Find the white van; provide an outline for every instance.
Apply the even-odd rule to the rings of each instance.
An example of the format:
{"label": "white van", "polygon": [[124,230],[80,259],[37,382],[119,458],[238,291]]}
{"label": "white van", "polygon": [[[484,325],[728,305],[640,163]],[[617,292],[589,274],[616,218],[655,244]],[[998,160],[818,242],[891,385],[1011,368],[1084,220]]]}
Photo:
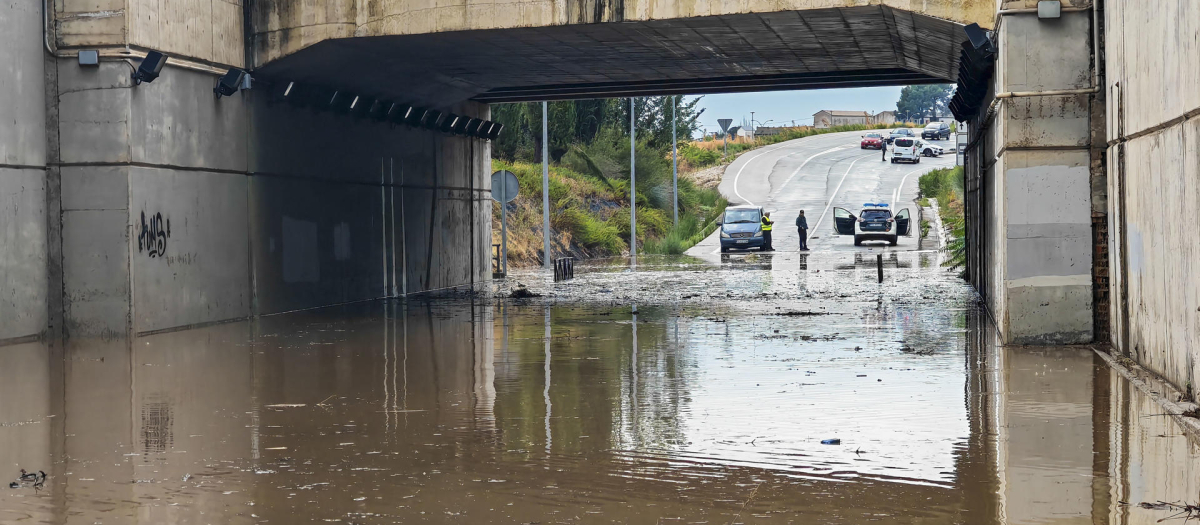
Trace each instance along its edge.
{"label": "white van", "polygon": [[920,145],[920,141],[915,138],[896,138],[893,143],[892,148],[892,155],[891,162],[896,163],[900,161],[905,161],[915,163],[919,163],[921,158]]}

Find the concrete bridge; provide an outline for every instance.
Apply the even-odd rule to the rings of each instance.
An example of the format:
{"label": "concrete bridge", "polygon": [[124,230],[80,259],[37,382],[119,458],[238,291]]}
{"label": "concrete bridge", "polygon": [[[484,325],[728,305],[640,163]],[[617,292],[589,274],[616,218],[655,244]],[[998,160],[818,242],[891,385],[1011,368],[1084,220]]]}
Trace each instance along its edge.
{"label": "concrete bridge", "polygon": [[[0,89],[8,100],[0,109],[0,278],[0,341],[145,334],[299,309],[484,283],[490,269],[489,102],[972,81],[978,106],[966,112],[973,138],[967,157],[971,275],[1007,342],[1086,342],[1114,335],[1117,344],[1175,382],[1190,385],[1200,368],[1197,294],[1171,292],[1195,289],[1195,243],[1183,243],[1161,210],[1185,213],[1195,209],[1197,118],[1200,63],[1193,41],[1200,32],[1200,8],[1190,1],[1063,0],[1057,16],[1041,17],[1035,0],[516,0],[512,1],[288,0],[117,0],[8,1],[0,21]],[[995,75],[959,79],[963,27],[970,22],[994,31]],[[151,49],[171,56],[157,81],[135,85],[129,71]],[[254,87],[218,99],[211,90],[229,67],[251,70]]]}

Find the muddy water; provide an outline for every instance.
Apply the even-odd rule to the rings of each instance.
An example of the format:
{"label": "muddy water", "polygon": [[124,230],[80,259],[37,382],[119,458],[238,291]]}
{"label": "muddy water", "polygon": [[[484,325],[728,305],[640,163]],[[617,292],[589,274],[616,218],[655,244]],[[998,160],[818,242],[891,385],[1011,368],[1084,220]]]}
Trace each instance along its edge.
{"label": "muddy water", "polygon": [[874,266],[833,258],[783,256],[755,261],[670,259],[646,262],[635,274],[617,266],[588,268],[575,282],[555,288],[533,273],[521,277],[546,297],[528,301],[457,298],[347,306],[118,341],[75,342],[60,350],[34,343],[0,348],[0,475],[15,479],[20,467],[49,474],[42,487],[0,488],[0,523],[1027,523],[1151,523],[1171,512],[1138,508],[1139,501],[1196,501],[1200,492],[1200,453],[1161,410],[1085,348],[999,348],[968,290],[930,264],[925,253],[895,259],[884,286],[874,283]]}

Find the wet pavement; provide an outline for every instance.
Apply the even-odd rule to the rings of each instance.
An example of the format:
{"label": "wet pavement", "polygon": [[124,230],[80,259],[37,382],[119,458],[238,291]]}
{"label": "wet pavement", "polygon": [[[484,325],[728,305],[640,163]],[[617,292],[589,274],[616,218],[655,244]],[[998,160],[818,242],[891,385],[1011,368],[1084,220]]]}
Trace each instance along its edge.
{"label": "wet pavement", "polygon": [[[955,163],[952,141],[929,141],[951,152],[946,156],[925,158],[918,164],[895,164],[881,160],[881,151],[860,149],[861,131],[811,136],[761,148],[743,154],[726,168],[719,190],[731,203],[760,205],[770,212],[776,222],[773,244],[777,251],[798,251],[799,243],[794,221],[799,211],[804,209],[809,227],[809,247],[814,251],[856,252],[873,251],[887,252],[919,250],[919,208],[916,203],[919,175],[934,169],[952,167]],[[853,236],[836,236],[832,216],[834,207],[842,207],[857,215],[865,203],[885,203],[898,214],[901,209],[908,209],[913,218],[913,236],[898,238],[898,246],[888,246],[886,242],[867,241],[862,248],[853,245]],[[686,253],[703,258],[720,252],[719,235],[715,232]],[[757,252],[733,251],[727,256],[736,257]]]}
{"label": "wet pavement", "polygon": [[1200,495],[1200,452],[1161,410],[1087,348],[1000,348],[970,289],[938,267],[937,252],[890,253],[883,285],[876,282],[875,260],[845,253],[752,255],[732,258],[642,257],[635,272],[621,259],[579,266],[575,280],[555,285],[538,271],[516,276],[542,297],[517,300],[478,296],[368,303],[289,314],[126,340],[73,342],[62,350],[33,343],[0,348],[0,469],[47,472],[45,485],[0,489],[0,523],[482,523],[527,524],[578,523],[1152,523],[1174,512],[1139,507],[1140,502],[1196,502]]}

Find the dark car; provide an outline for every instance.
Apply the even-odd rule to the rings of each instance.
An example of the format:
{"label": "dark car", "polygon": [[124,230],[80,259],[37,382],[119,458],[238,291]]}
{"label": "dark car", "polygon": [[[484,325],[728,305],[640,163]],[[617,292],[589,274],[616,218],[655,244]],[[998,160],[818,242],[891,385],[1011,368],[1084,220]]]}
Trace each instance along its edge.
{"label": "dark car", "polygon": [[928,140],[948,140],[950,136],[951,132],[949,124],[945,122],[931,122],[922,130],[921,137]]}
{"label": "dark car", "polygon": [[860,149],[884,149],[884,140],[881,134],[876,132],[864,134],[860,145]]}
{"label": "dark car", "polygon": [[899,128],[892,131],[888,136],[886,140],[887,144],[890,145],[893,143],[896,138],[913,138],[916,136],[912,129],[906,128]]}
{"label": "dark car", "polygon": [[720,238],[721,252],[727,252],[731,249],[737,249],[764,248],[764,239],[761,227],[763,209],[758,206],[731,206],[726,208],[720,223]]}

